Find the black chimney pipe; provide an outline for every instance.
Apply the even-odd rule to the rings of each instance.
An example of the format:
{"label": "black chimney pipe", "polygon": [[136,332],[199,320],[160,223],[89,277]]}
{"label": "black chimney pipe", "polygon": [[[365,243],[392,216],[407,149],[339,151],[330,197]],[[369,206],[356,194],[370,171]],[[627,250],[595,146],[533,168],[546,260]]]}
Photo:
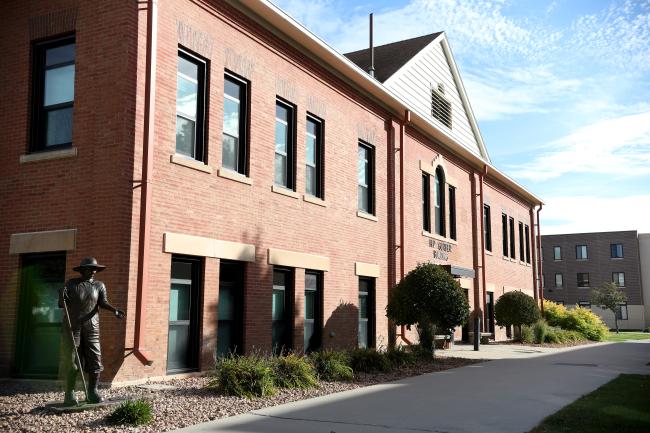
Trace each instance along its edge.
{"label": "black chimney pipe", "polygon": [[369,16],[369,23],[370,31],[369,35],[370,55],[370,66],[368,72],[370,76],[374,77],[375,68],[374,67],[374,54],[373,31],[373,14],[372,12]]}

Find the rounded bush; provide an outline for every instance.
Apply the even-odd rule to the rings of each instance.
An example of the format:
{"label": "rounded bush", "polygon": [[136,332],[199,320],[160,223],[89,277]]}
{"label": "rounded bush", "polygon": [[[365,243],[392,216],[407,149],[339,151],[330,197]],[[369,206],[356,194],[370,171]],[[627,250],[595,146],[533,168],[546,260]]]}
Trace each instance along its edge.
{"label": "rounded bush", "polygon": [[512,326],[531,325],[541,318],[540,310],[537,304],[533,298],[520,291],[513,291],[506,293],[498,298],[494,308],[494,314],[497,325],[502,326]]}
{"label": "rounded bush", "polygon": [[288,355],[275,358],[271,361],[274,375],[275,386],[282,388],[293,388],[302,389],[319,387],[315,369],[309,361],[304,357],[293,354]]}
{"label": "rounded bush", "polygon": [[111,424],[120,425],[140,426],[149,424],[153,420],[152,411],[152,406],[150,402],[142,399],[138,399],[134,400],[127,400],[123,402],[108,416],[108,420]]}
{"label": "rounded bush", "polygon": [[359,348],[350,352],[350,364],[354,372],[363,372],[367,373],[384,372],[388,372],[392,370],[392,364],[388,357],[383,353],[381,353],[371,348]]}
{"label": "rounded bush", "polygon": [[217,361],[214,378],[207,386],[220,389],[224,394],[248,398],[271,396],[275,394],[274,375],[268,359],[257,355],[250,356],[232,356],[221,358]]}

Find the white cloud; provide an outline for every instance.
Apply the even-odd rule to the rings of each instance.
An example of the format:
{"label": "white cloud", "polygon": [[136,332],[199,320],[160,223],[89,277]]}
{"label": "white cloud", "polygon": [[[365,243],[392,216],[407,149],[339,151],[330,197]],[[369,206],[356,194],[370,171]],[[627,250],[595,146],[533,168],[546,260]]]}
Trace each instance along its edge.
{"label": "white cloud", "polygon": [[637,230],[641,232],[650,232],[650,205],[650,195],[635,195],[623,197],[601,197],[589,195],[582,196],[569,196],[547,197],[547,202],[540,214],[542,235],[555,234],[629,230]]}
{"label": "white cloud", "polygon": [[513,177],[542,181],[561,176],[567,173],[596,173],[618,175],[644,175],[650,173],[650,111],[606,120],[583,127],[551,143],[531,163],[510,167]]}

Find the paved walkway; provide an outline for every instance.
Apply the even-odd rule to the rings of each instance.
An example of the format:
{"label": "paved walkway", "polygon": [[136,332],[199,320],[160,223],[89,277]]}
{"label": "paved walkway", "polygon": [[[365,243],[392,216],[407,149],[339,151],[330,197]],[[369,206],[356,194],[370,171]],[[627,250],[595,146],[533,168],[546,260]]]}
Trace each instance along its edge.
{"label": "paved walkway", "polygon": [[544,418],[583,395],[590,392],[624,372],[629,373],[650,374],[650,342],[628,342],[591,345],[557,351],[553,354],[529,354],[528,359],[501,359],[421,376],[255,411],[234,417],[202,424],[177,431],[187,433],[225,432],[232,433],[404,433],[425,432],[448,433],[522,433],[531,429]]}

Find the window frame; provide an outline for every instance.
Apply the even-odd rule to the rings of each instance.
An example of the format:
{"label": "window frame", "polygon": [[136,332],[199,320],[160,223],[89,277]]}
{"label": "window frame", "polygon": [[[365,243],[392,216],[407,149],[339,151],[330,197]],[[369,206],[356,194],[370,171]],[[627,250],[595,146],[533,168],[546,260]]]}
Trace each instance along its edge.
{"label": "window frame", "polygon": [[[557,289],[562,289],[564,288],[563,279],[563,274],[561,273],[555,273],[554,284],[554,288]],[[558,285],[558,276],[561,278],[559,278],[560,282],[560,285]]]}
{"label": "window frame", "polygon": [[510,257],[511,259],[516,260],[516,242],[515,238],[514,221],[515,223],[514,217],[509,217],[508,219],[509,237]]}
{"label": "window frame", "polygon": [[449,238],[453,240],[457,240],[456,212],[456,189],[453,185],[448,185],[447,188],[448,199],[448,203],[449,231]]}
{"label": "window frame", "polygon": [[508,229],[508,219],[507,214],[503,213],[502,214],[502,241],[503,257],[509,257],[509,250]]}
{"label": "window frame", "polygon": [[525,249],[526,263],[529,264],[531,263],[531,255],[530,228],[528,225],[524,225],[525,239]]}
{"label": "window frame", "polygon": [[250,160],[249,156],[250,148],[250,85],[250,81],[226,69],[224,71],[224,100],[233,98],[225,93],[225,87],[226,81],[230,81],[238,86],[240,90],[239,109],[239,143],[237,155],[237,159],[238,163],[235,169],[224,165],[224,156],[223,135],[225,135],[225,109],[223,114],[222,133],[222,138],[221,167],[227,170],[233,171],[248,177],[250,168]]}
{"label": "window frame", "polygon": [[[295,301],[294,297],[295,289],[295,269],[279,266],[274,266],[271,273],[272,277],[271,298],[271,313],[272,331],[277,322],[284,322],[286,334],[283,337],[282,346],[275,346],[272,334],[271,347],[272,353],[276,355],[284,352],[293,350],[293,345],[294,325],[293,321],[295,306]],[[284,316],[280,319],[273,319],[272,311],[273,303],[273,292],[277,290],[274,283],[274,277],[276,272],[281,273],[285,275],[284,285],[282,290],[284,291]]]}
{"label": "window frame", "polygon": [[[296,191],[296,139],[297,133],[296,131],[297,123],[296,119],[297,109],[296,105],[276,95],[276,100],[275,109],[280,106],[286,109],[288,113],[286,122],[277,117],[277,110],[275,115],[274,128],[278,122],[286,123],[287,133],[286,154],[283,155],[277,151],[277,143],[275,143],[275,133],[274,136],[274,172],[273,181],[275,185],[292,191]],[[275,155],[279,155],[286,157],[286,172],[284,173],[286,177],[286,184],[277,183],[275,178],[276,160]]]}
{"label": "window frame", "polygon": [[[590,288],[590,282],[589,273],[587,272],[578,272],[577,275],[577,287],[580,288]],[[586,274],[586,280],[584,277]]]}
{"label": "window frame", "polygon": [[[612,272],[612,282],[613,282],[619,286],[617,287],[624,288],[625,286],[625,272]],[[617,275],[622,276],[623,283],[621,286],[620,282],[621,278],[615,279],[616,274]]]}
{"label": "window frame", "polygon": [[[315,146],[315,155],[316,159],[314,168],[316,177],[316,189],[315,194],[312,194],[307,191],[307,177],[305,172],[305,194],[324,200],[324,146],[325,124],[324,120],[308,112],[306,116],[306,128],[305,132],[307,137],[309,133],[307,130],[307,126],[310,122],[316,125]],[[305,146],[305,171],[309,165],[307,161],[306,148]]]}
{"label": "window frame", "polygon": [[578,303],[578,307],[583,308],[587,308],[591,310],[591,303],[586,301],[579,301]]}
{"label": "window frame", "polygon": [[[72,33],[51,39],[33,42],[31,57],[32,64],[30,138],[28,144],[28,153],[48,152],[72,147],[73,143],[72,138],[74,131],[74,91],[76,79],[76,66],[77,62],[76,45],[76,35]],[[71,102],[65,102],[45,107],[45,90],[46,71],[53,66],[46,66],[46,54],[48,50],[68,45],[75,44],[75,59],[71,62],[65,62],[53,65],[57,67],[75,65],[75,77],[73,81],[73,98]],[[71,107],[73,111],[72,129],[70,142],[63,143],[47,146],[46,142],[47,136],[47,111]]]}
{"label": "window frame", "polygon": [[[305,270],[304,300],[303,321],[303,349],[304,353],[308,353],[319,350],[322,345],[323,313],[324,308],[323,295],[323,271]],[[307,291],[311,291],[315,292],[314,307],[314,319],[307,319],[306,308]],[[304,332],[306,323],[311,323],[313,326],[313,336],[317,336],[313,341],[314,345],[310,345],[308,346],[304,344],[305,336]],[[307,275],[312,275],[316,276],[316,289],[307,289],[306,281],[307,279]]]}
{"label": "window frame", "polygon": [[525,262],[525,246],[524,231],[524,227],[523,222],[519,221],[518,223],[519,245],[519,258],[521,262]]}
{"label": "window frame", "polygon": [[561,246],[553,246],[553,260],[556,261],[561,261],[562,259],[562,250]]}
{"label": "window frame", "polygon": [[[615,312],[617,320],[629,320],[628,302],[623,302],[618,304]],[[625,311],[625,314],[623,314],[623,311]]]}
{"label": "window frame", "polygon": [[[209,61],[201,56],[184,47],[179,45],[177,52],[176,83],[176,92],[178,92],[178,78],[180,73],[178,66],[178,59],[182,58],[191,63],[197,65],[197,100],[196,115],[194,131],[194,156],[188,155],[178,152],[178,144],[175,139],[175,154],[190,159],[202,162],[207,164],[207,154],[206,149],[207,141],[206,137],[207,125],[207,116],[206,116],[208,97],[208,77],[209,69],[208,65]],[[178,96],[176,93],[176,106],[175,113],[177,125],[179,117],[191,121],[193,120],[178,114]]]}
{"label": "window frame", "polygon": [[443,237],[447,237],[446,230],[446,176],[443,168],[440,165],[435,168],[434,183],[434,226],[435,234]]}
{"label": "window frame", "polygon": [[[369,173],[369,184],[359,184],[358,171],[357,172],[357,192],[358,196],[357,203],[358,210],[370,215],[375,215],[375,148],[370,144],[362,140],[358,140],[358,145],[357,149],[364,148],[367,152],[367,159],[364,160],[366,164],[366,169]],[[367,188],[368,196],[367,210],[359,206],[359,187]],[[360,161],[357,155],[357,169]]]}
{"label": "window frame", "polygon": [[[376,345],[376,278],[363,276],[359,276],[358,282],[359,304],[359,323],[361,323],[361,310],[360,306],[362,293],[365,293],[367,297],[366,305],[367,305],[367,317],[365,320],[367,324],[367,335],[368,339],[367,346],[369,348],[374,348]],[[361,285],[362,281],[368,282],[367,283],[368,292],[361,292]],[[360,334],[357,329],[358,336],[357,341],[357,347],[361,347]]]}
{"label": "window frame", "polygon": [[422,228],[426,232],[431,234],[431,199],[430,176],[427,172],[422,172],[422,206],[423,214],[422,212],[423,224]]}
{"label": "window frame", "polygon": [[[615,259],[623,259],[624,257],[624,247],[622,243],[613,243],[615,244],[610,244],[610,258]],[[620,246],[620,257],[618,254],[618,246]],[[614,248],[616,247],[616,253],[614,249]]]}
{"label": "window frame", "polygon": [[491,210],[489,204],[483,204],[483,223],[484,227],[483,227],[485,247],[486,250],[492,252],[492,245],[491,222]]}
{"label": "window frame", "polygon": [[[586,244],[582,245],[576,245],[576,250],[575,248],[576,256],[576,260],[587,260],[588,258],[588,249]],[[583,250],[584,252],[584,257],[582,254]]]}

